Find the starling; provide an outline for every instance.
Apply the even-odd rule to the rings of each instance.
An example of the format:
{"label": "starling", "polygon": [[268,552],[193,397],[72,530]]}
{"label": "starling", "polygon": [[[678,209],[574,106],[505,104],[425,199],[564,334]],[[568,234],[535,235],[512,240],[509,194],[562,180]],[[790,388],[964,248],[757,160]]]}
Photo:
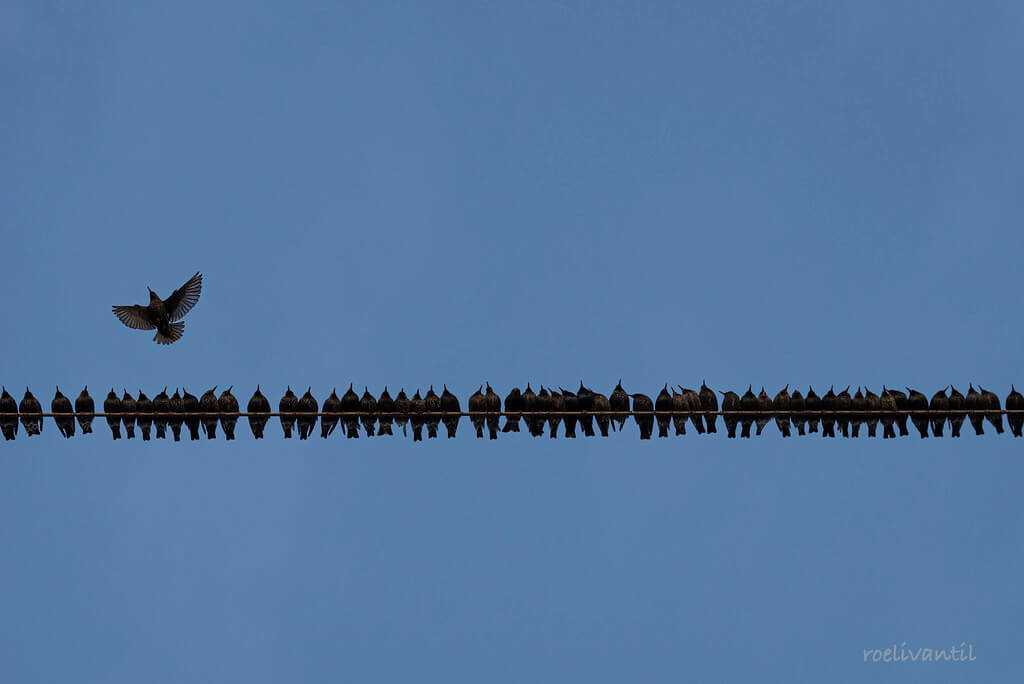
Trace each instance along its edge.
{"label": "starling", "polygon": [[830,386],[830,390],[821,398],[822,416],[822,436],[835,438],[835,428],[836,416],[833,412],[837,409],[837,398],[834,392],[834,386]]}
{"label": "starling", "polygon": [[184,402],[177,388],[175,392],[168,400],[169,424],[171,428],[174,442],[180,441],[181,431],[184,419],[183,415],[184,411]]}
{"label": "starling", "polygon": [[549,437],[553,439],[557,437],[557,431],[563,416],[559,415],[566,410],[565,399],[560,391],[551,390],[550,405],[550,413],[548,418],[549,430]]}
{"label": "starling", "polygon": [[864,420],[864,413],[867,407],[867,400],[859,386],[851,401],[850,408],[854,413],[850,416],[852,437],[858,439],[860,428]]}
{"label": "starling", "polygon": [[928,426],[929,428],[928,414],[918,412],[928,410],[928,398],[922,393],[907,387],[908,395],[908,408],[915,412],[910,414],[911,419],[915,427],[919,432],[922,439],[928,437]]}
{"label": "starling", "polygon": [[951,431],[951,437],[959,438],[962,425],[965,419],[965,414],[958,411],[963,411],[966,407],[965,397],[956,388],[951,386],[949,400],[949,408],[950,410],[949,419]]}
{"label": "starling", "polygon": [[429,414],[435,414],[426,416],[426,420],[427,434],[428,438],[437,438],[440,421],[440,416],[436,415],[441,411],[441,403],[440,398],[434,391],[431,385],[424,397],[425,412]]}
{"label": "starling", "polygon": [[468,410],[470,414],[471,422],[476,432],[477,439],[483,438],[483,430],[485,422],[485,418],[483,414],[486,410],[486,403],[483,391],[482,385],[468,398]]}
{"label": "starling", "polygon": [[[644,415],[634,415],[634,418],[640,430],[640,440],[650,440],[652,435],[655,421],[655,417],[650,413]],[[641,393],[636,393],[631,395],[633,399],[633,410],[637,412],[654,412],[654,406],[650,397]]]}
{"label": "starling", "polygon": [[545,425],[550,421],[550,412],[552,409],[552,398],[549,391],[542,385],[539,392],[537,394],[536,405],[538,413],[538,436],[543,436]]}
{"label": "starling", "polygon": [[[890,393],[893,397],[897,410],[904,412],[908,410],[909,406],[907,395],[900,390],[890,389]],[[901,413],[896,416],[895,421],[900,436],[909,436],[909,431],[907,425],[909,418],[909,413]]]}
{"label": "starling", "polygon": [[413,441],[422,441],[422,428],[425,422],[422,414],[426,411],[425,399],[421,398],[418,388],[410,402],[411,417],[410,422],[413,433]]}
{"label": "starling", "polygon": [[299,414],[297,421],[300,440],[306,440],[313,431],[317,421],[316,413],[318,412],[319,408],[318,402],[311,393],[311,385],[298,402],[298,410]]}
{"label": "starling", "polygon": [[15,440],[18,429],[17,403],[13,396],[8,393],[4,386],[0,395],[0,424],[5,440]]}
{"label": "starling", "polygon": [[1004,430],[1000,402],[999,397],[993,392],[986,390],[979,385],[979,389],[981,394],[981,405],[989,411],[985,416],[995,429],[997,434],[1002,434]]}
{"label": "starling", "polygon": [[137,405],[135,399],[128,393],[126,389],[123,389],[122,403],[121,407],[122,415],[122,420],[125,430],[125,435],[127,439],[133,439],[135,435],[135,426],[137,419]]}
{"label": "starling", "polygon": [[675,387],[673,387],[671,397],[671,403],[673,412],[671,417],[675,435],[685,435],[687,416],[689,409],[689,404],[687,396],[680,392],[677,392]]}
{"label": "starling", "polygon": [[942,437],[944,424],[948,417],[949,402],[949,400],[945,395],[947,387],[933,394],[930,401],[929,408],[932,411],[940,411],[945,412],[937,414],[933,413],[930,417],[932,429],[932,434],[936,437]]}
{"label": "starling", "polygon": [[565,415],[563,415],[563,422],[565,426],[565,438],[576,438],[576,426],[579,416],[578,417],[579,405],[578,398],[575,393],[567,391],[562,388],[560,388],[564,402],[564,407]]}
{"label": "starling", "polygon": [[[752,387],[748,385],[748,389],[740,399],[740,410],[745,411],[756,411],[758,407],[757,398],[752,391]],[[740,418],[741,430],[741,438],[751,438],[750,430],[754,422],[754,415],[744,415]]]}
{"label": "starling", "polygon": [[877,435],[877,427],[879,419],[879,412],[881,409],[881,402],[879,397],[868,388],[865,388],[865,418],[868,430],[868,438],[875,438]]}
{"label": "starling", "polygon": [[20,420],[25,428],[27,436],[40,435],[43,427],[42,408],[40,402],[34,396],[26,386],[26,391],[19,405]]}
{"label": "starling", "polygon": [[249,425],[255,439],[259,439],[263,438],[265,426],[269,420],[269,415],[257,415],[259,414],[270,414],[270,405],[268,399],[262,394],[258,385],[256,390],[250,399],[247,405],[248,419]]}
{"label": "starling", "polygon": [[655,399],[656,420],[658,428],[658,438],[666,438],[669,436],[668,429],[673,417],[673,401],[667,387],[667,382]]}
{"label": "starling", "polygon": [[[691,389],[680,387],[680,390],[684,398],[691,423],[699,435],[705,433],[703,410],[703,402],[699,394],[695,391]],[[714,403],[717,411],[717,398]]]}
{"label": "starling", "polygon": [[202,412],[201,421],[202,428],[208,439],[215,439],[219,417],[218,414],[219,408],[217,396],[215,393],[216,385],[212,389],[208,390],[202,394],[199,400],[199,410]]}
{"label": "starling", "polygon": [[296,423],[296,417],[295,413],[298,407],[298,398],[288,385],[286,392],[279,402],[280,423],[284,434],[284,438],[291,438],[293,429]]}
{"label": "starling", "polygon": [[968,417],[976,432],[976,436],[984,434],[983,426],[984,416],[980,411],[984,407],[982,399],[982,395],[973,388],[973,384],[970,384],[965,403],[967,410],[971,412]]}
{"label": "starling", "polygon": [[233,386],[229,386],[227,390],[223,391],[218,398],[218,408],[220,415],[221,426],[225,434],[225,440],[234,440],[234,431],[238,419],[239,407],[238,401],[231,392]]}
{"label": "starling", "polygon": [[592,392],[588,389],[584,387],[581,380],[579,390],[577,390],[577,396],[578,406],[580,413],[578,420],[585,436],[595,436],[593,428],[593,416],[591,412],[594,410],[594,397]]}
{"label": "starling", "polygon": [[72,406],[70,400],[60,392],[57,386],[55,395],[51,403],[51,411],[54,415],[54,420],[59,431],[65,438],[69,438],[75,434],[75,424]]}
{"label": "starling", "polygon": [[795,389],[790,398],[791,423],[797,428],[797,433],[800,437],[806,434],[806,417],[803,413],[806,407],[805,399],[799,389]]}
{"label": "starling", "polygon": [[772,419],[772,412],[773,404],[772,400],[767,394],[763,385],[757,397],[757,408],[761,413],[757,416],[755,421],[756,425],[756,435],[760,436],[764,428]]}
{"label": "starling", "polygon": [[849,385],[836,396],[836,410],[840,412],[837,416],[837,422],[844,438],[849,438],[850,434],[849,432],[850,416],[849,412],[852,406],[852,399],[849,392]]}
{"label": "starling", "polygon": [[185,414],[184,419],[184,423],[189,432],[190,440],[195,441],[200,439],[200,425],[201,419],[199,415],[200,407],[198,398],[191,394],[183,386],[182,391],[183,410]]}
{"label": "starling", "polygon": [[506,415],[506,422],[501,432],[520,432],[519,423],[520,413],[523,409],[523,402],[522,395],[518,387],[514,387],[505,398],[504,403],[504,408]]}
{"label": "starling", "polygon": [[896,433],[894,427],[896,417],[892,412],[897,409],[895,398],[891,392],[883,384],[883,389],[880,398],[880,410],[882,411],[881,420],[883,427],[883,439],[896,438]]}
{"label": "starling", "polygon": [[818,432],[818,426],[821,416],[820,412],[821,408],[821,401],[814,391],[813,387],[809,386],[809,390],[805,399],[805,408],[809,434]]}
{"label": "starling", "polygon": [[403,436],[407,435],[406,428],[409,418],[411,410],[411,402],[402,388],[396,397],[394,403],[394,409],[396,413],[396,423],[403,428]]}
{"label": "starling", "polygon": [[156,434],[156,439],[166,439],[166,428],[168,419],[169,407],[169,398],[166,392],[166,387],[153,398],[153,406]]}
{"label": "starling", "polygon": [[361,415],[360,420],[368,437],[375,437],[375,426],[377,419],[376,413],[377,411],[377,402],[375,397],[368,392],[368,387],[364,386],[364,393],[360,400],[360,411]]}
{"label": "starling", "polygon": [[200,296],[203,276],[198,272],[180,288],[174,291],[166,300],[162,300],[148,287],[150,300],[148,306],[136,305],[113,306],[112,310],[116,317],[126,326],[133,329],[148,330],[157,329],[153,340],[160,344],[169,345],[181,338],[184,330],[184,322],[179,320],[197,303]]}
{"label": "starling", "polygon": [[607,438],[611,421],[610,413],[610,401],[606,396],[598,392],[591,391],[593,398],[593,409],[597,414],[595,417],[595,421],[602,436]]}
{"label": "starling", "polygon": [[[718,402],[714,391],[709,388],[703,380],[700,390],[700,399],[702,410],[706,412],[718,412]],[[704,418],[707,434],[716,433],[716,425],[717,413],[705,413]]]}
{"label": "starling", "polygon": [[542,435],[543,423],[536,414],[537,408],[537,397],[528,382],[526,389],[522,394],[522,404],[524,415],[524,421],[528,431],[532,436],[537,437]]}
{"label": "starling", "polygon": [[501,399],[493,390],[490,385],[486,382],[485,405],[485,410],[490,414],[494,415],[487,415],[487,425],[490,439],[497,439],[497,435],[499,428],[501,405]]}
{"label": "starling", "polygon": [[95,406],[94,401],[88,393],[86,385],[76,399],[75,406],[76,419],[84,435],[92,433],[92,422],[94,418]]}
{"label": "starling", "polygon": [[150,441],[154,410],[152,401],[140,389],[136,403],[138,414],[138,423],[142,436],[142,441]]}
{"label": "starling", "polygon": [[386,386],[377,402],[378,411],[382,414],[379,419],[378,436],[389,435],[393,435],[392,427],[394,419],[393,415],[382,415],[385,414],[393,414],[395,410],[395,402],[391,397]]}
{"label": "starling", "polygon": [[121,408],[121,401],[117,396],[112,387],[103,403],[103,410],[106,415],[106,420],[112,433],[112,439],[116,440],[121,438],[120,426],[121,422],[119,416]]}
{"label": "starling", "polygon": [[776,394],[772,402],[772,407],[775,411],[775,418],[776,424],[783,438],[791,437],[791,418],[790,414],[791,404],[791,398],[788,392],[788,384]]}
{"label": "starling", "polygon": [[[461,407],[457,396],[448,391],[445,384],[440,400],[440,407],[443,412],[447,414],[443,418],[443,422],[446,428],[448,438],[454,438],[456,435],[458,424],[460,420]],[[543,426],[540,427],[542,432]]]}
{"label": "starling", "polygon": [[[721,407],[724,414],[723,419],[727,429],[727,438],[736,438],[736,429],[738,421],[738,416],[728,414],[740,410],[740,399],[737,393],[732,391],[722,392],[723,398]],[[702,399],[702,407],[705,405]]]}
{"label": "starling", "polygon": [[617,421],[619,431],[621,431],[628,416],[629,408],[629,396],[624,390],[621,384],[621,378],[609,397],[609,402],[612,410],[616,412],[612,417],[613,423]]}
{"label": "starling", "polygon": [[325,400],[322,408],[324,414],[321,418],[321,435],[324,440],[334,431],[340,419],[340,415],[327,415],[330,414],[340,414],[341,410],[341,402],[336,393],[336,388],[332,388],[332,392],[329,397]]}
{"label": "starling", "polygon": [[[1005,406],[1008,411],[1015,411],[1024,410],[1024,396],[1017,392],[1012,384],[1011,387],[1011,392],[1007,397],[1005,401]],[[1008,413],[1007,418],[1013,437],[1022,437],[1022,430],[1024,430],[1024,414],[1018,414]]]}

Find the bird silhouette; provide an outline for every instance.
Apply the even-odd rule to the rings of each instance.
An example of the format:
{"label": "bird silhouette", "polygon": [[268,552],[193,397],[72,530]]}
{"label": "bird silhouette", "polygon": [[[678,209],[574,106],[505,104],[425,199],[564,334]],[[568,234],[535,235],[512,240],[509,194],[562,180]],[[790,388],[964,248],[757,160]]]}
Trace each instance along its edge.
{"label": "bird silhouette", "polygon": [[837,416],[837,421],[840,431],[844,438],[849,438],[849,431],[850,417],[849,413],[843,413],[851,410],[852,404],[852,399],[849,392],[849,385],[845,389],[836,396],[836,410],[841,412]]}
{"label": "bird silhouette", "polygon": [[288,385],[286,392],[279,402],[280,423],[284,434],[284,438],[291,438],[293,429],[296,424],[296,414],[298,407],[298,398]]}
{"label": "bird silhouette", "polygon": [[543,436],[545,426],[549,421],[552,404],[552,399],[549,391],[541,384],[540,389],[537,393],[536,406],[538,413],[538,436]]}
{"label": "bird silhouette", "polygon": [[601,436],[607,437],[609,433],[609,428],[611,423],[610,410],[610,401],[606,396],[599,392],[591,390],[592,398],[592,406],[595,413],[594,420],[598,427],[598,430]]}
{"label": "bird silhouette", "polygon": [[666,383],[655,399],[656,420],[658,429],[658,438],[666,438],[669,436],[669,426],[672,421],[673,415],[673,402]]}
{"label": "bird silhouette", "polygon": [[452,394],[444,384],[443,389],[440,399],[440,409],[447,414],[443,418],[443,422],[445,426],[448,438],[455,438],[460,417],[461,410],[460,403],[456,395]]}
{"label": "bird silhouette", "polygon": [[966,401],[964,395],[958,391],[955,387],[951,386],[949,400],[949,410],[950,408],[949,420],[951,432],[951,437],[959,438],[961,429],[966,416],[962,411],[966,408]]}
{"label": "bird silhouette", "polygon": [[25,429],[28,436],[38,435],[41,434],[43,426],[42,409],[40,402],[34,396],[26,386],[26,391],[19,405],[20,420]]}
{"label": "bird silhouette", "polygon": [[985,407],[982,399],[982,395],[973,388],[973,384],[970,384],[968,392],[966,396],[966,409],[971,412],[968,417],[976,432],[976,436],[984,434],[984,430],[983,426],[984,420],[984,414],[980,412]]}
{"label": "bird silhouette", "polygon": [[122,420],[125,430],[125,437],[128,439],[133,439],[135,435],[135,428],[137,417],[137,405],[135,399],[128,392],[124,388],[121,402]]}
{"label": "bird silhouette", "polygon": [[471,422],[476,432],[476,436],[479,440],[483,438],[483,430],[485,423],[485,416],[483,415],[486,410],[486,401],[483,392],[483,385],[480,385],[478,389],[468,398],[468,410]]}
{"label": "bird silhouette", "polygon": [[768,396],[763,385],[757,397],[757,408],[761,413],[757,416],[755,421],[756,425],[756,435],[760,436],[764,428],[772,419],[771,411],[773,407],[772,399]]}
{"label": "bird silhouette", "polygon": [[[706,383],[703,379],[699,395],[702,410],[706,412],[718,412],[718,401],[714,391],[706,385]],[[703,417],[706,425],[706,432],[709,434],[716,433],[716,427],[717,413],[705,413]]]}
{"label": "bird silhouette", "polygon": [[425,420],[422,414],[426,411],[426,403],[424,398],[420,396],[419,390],[417,389],[410,402],[411,417],[410,422],[413,434],[413,441],[423,441],[422,430]]}
{"label": "bird silhouette", "polygon": [[851,426],[851,433],[853,438],[859,437],[860,428],[864,420],[867,407],[867,400],[860,387],[858,387],[851,401],[851,410],[855,412],[850,416]]}
{"label": "bird silhouette", "polygon": [[629,408],[629,396],[624,390],[621,384],[621,378],[610,395],[609,402],[611,409],[616,412],[612,417],[613,425],[614,430],[614,423],[618,422],[618,430],[621,431],[628,416]]}
{"label": "bird silhouette", "polygon": [[927,411],[929,405],[927,397],[919,391],[907,387],[908,395],[908,407],[912,412],[910,415],[911,420],[918,431],[922,439],[927,438],[929,426],[928,414],[921,411]]}
{"label": "bird silhouette", "polygon": [[578,419],[581,428],[585,436],[595,436],[593,425],[593,416],[591,412],[594,410],[594,397],[592,392],[587,388],[585,388],[581,380],[577,395],[578,407],[580,413]]}
{"label": "bird silhouette", "polygon": [[[933,394],[930,401],[929,408],[932,411],[948,411],[949,407],[949,400],[946,395],[946,387]],[[935,414],[933,413],[930,417],[932,429],[932,434],[936,437],[942,437],[944,424],[948,417],[948,413]]]}
{"label": "bird silhouette", "polygon": [[139,390],[138,397],[136,401],[138,416],[138,423],[142,436],[142,441],[150,441],[154,410],[152,402],[145,393]]}
{"label": "bird silhouette", "polygon": [[200,407],[198,398],[191,394],[182,386],[182,395],[183,407],[185,415],[184,419],[184,423],[189,432],[190,440],[195,441],[200,439],[200,427],[201,419],[199,415]]}
{"label": "bird silhouette", "polygon": [[989,411],[984,416],[992,425],[998,434],[1002,434],[1004,430],[999,397],[993,392],[986,390],[979,385],[979,389],[981,394],[981,405]]}
{"label": "bird silhouette", "polygon": [[[729,414],[740,410],[740,397],[736,392],[730,391],[722,392],[723,396],[721,408],[723,413],[723,419],[726,426],[728,438],[736,438],[736,428],[739,421],[738,416]],[[704,405],[702,400],[702,406]]]}
{"label": "bird silhouette", "polygon": [[153,398],[153,406],[155,430],[155,437],[158,439],[166,439],[166,429],[169,416],[169,398],[166,392],[167,386]]}
{"label": "bird silhouette", "polygon": [[[740,410],[745,411],[756,411],[758,407],[757,399],[756,395],[752,392],[752,386],[748,385],[748,389],[740,399]],[[740,418],[741,430],[741,438],[751,438],[750,430],[754,423],[754,415],[744,415]]]}
{"label": "bird silhouette", "polygon": [[909,431],[907,425],[909,418],[909,414],[905,412],[909,409],[909,401],[907,396],[904,392],[894,389],[889,390],[895,402],[897,410],[902,412],[895,417],[895,421],[900,436],[909,436]]}
{"label": "bird silhouette", "polygon": [[[684,398],[687,414],[691,423],[699,435],[706,433],[705,426],[705,418],[703,414],[703,402],[699,394],[694,390],[680,386],[679,389]],[[717,411],[717,398],[714,403]]]}
{"label": "bird silhouette", "polygon": [[403,436],[407,436],[406,426],[410,417],[411,407],[411,402],[402,388],[396,396],[394,409],[397,415],[395,419],[397,424],[403,429]]}
{"label": "bird silhouette", "polygon": [[15,440],[18,429],[18,410],[17,403],[13,396],[9,394],[4,386],[0,395],[0,426],[5,440]]}
{"label": "bird silhouette", "polygon": [[490,414],[494,415],[487,415],[487,425],[489,433],[489,439],[496,440],[499,428],[500,417],[498,414],[501,410],[501,400],[488,383],[485,383],[486,387],[485,397],[485,410]]}
{"label": "bird silhouette", "polygon": [[215,439],[219,417],[219,406],[217,396],[215,393],[216,385],[202,394],[199,400],[199,409],[202,413],[201,420],[201,426],[208,439]]}
{"label": "bird silhouette", "polygon": [[534,438],[543,435],[543,423],[536,414],[537,408],[537,396],[528,382],[526,389],[522,393],[522,403],[524,415],[524,421],[528,431]]}
{"label": "bird silhouette", "polygon": [[169,420],[168,421],[172,431],[173,441],[180,441],[180,437],[184,419],[183,415],[184,411],[184,401],[176,387],[175,393],[169,398],[168,403]]}
{"label": "bird silhouette", "polygon": [[799,389],[794,389],[790,397],[789,401],[792,425],[796,427],[798,436],[804,436],[806,433],[806,417],[803,412],[806,410],[806,401]]}
{"label": "bird silhouette", "polygon": [[674,429],[674,435],[686,435],[686,423],[688,416],[689,408],[689,404],[687,396],[673,387],[671,395],[671,399],[672,413],[671,418]]}
{"label": "bird silhouette", "polygon": [[299,414],[297,421],[299,436],[299,440],[306,440],[313,431],[317,421],[316,413],[318,412],[319,408],[318,402],[311,393],[311,386],[307,390],[298,401],[298,410]]}
{"label": "bird silhouette", "polygon": [[248,420],[251,431],[255,439],[263,439],[265,426],[269,420],[270,406],[268,399],[262,393],[258,384],[256,390],[249,400],[247,406]]}
{"label": "bird silhouette", "polygon": [[395,410],[395,402],[390,395],[386,385],[377,402],[377,408],[380,413],[378,431],[378,436],[389,435],[393,435],[392,427],[394,419],[393,415],[382,415],[385,414],[393,414]]}
{"label": "bird silhouette", "polygon": [[548,418],[549,430],[549,437],[553,439],[557,438],[557,431],[563,417],[560,414],[565,411],[565,399],[561,392],[552,389],[550,392],[550,413]]}
{"label": "bird silhouette", "polygon": [[883,439],[896,438],[896,433],[894,427],[896,417],[892,412],[897,410],[897,406],[895,398],[892,393],[884,384],[880,399],[880,410],[882,411],[881,420],[883,427]]}
{"label": "bird silhouette", "polygon": [[162,300],[153,290],[148,288],[150,300],[148,305],[135,305],[113,306],[112,311],[123,324],[129,328],[143,330],[157,330],[153,340],[159,344],[169,345],[181,339],[184,329],[184,322],[180,320],[191,310],[200,297],[203,276],[197,271],[186,283],[172,293],[166,300]]}
{"label": "bird silhouette", "polygon": [[564,400],[564,410],[563,421],[565,428],[565,438],[576,438],[576,426],[579,419],[579,403],[577,395],[560,387],[561,394]]}
{"label": "bird silhouette", "polygon": [[877,427],[879,420],[879,412],[881,409],[881,401],[878,395],[873,392],[869,388],[865,388],[865,418],[868,431],[868,438],[877,438]]}
{"label": "bird silhouette", "polygon": [[775,411],[775,418],[776,424],[783,438],[791,437],[791,418],[789,412],[791,408],[792,399],[788,393],[788,384],[776,394],[772,402],[772,407]]}
{"label": "bird silhouette", "polygon": [[377,402],[375,397],[368,391],[368,387],[364,386],[364,393],[360,399],[359,410],[363,414],[360,419],[368,438],[375,436],[375,427],[377,419],[376,413],[377,411]]}
{"label": "bird silhouette", "polygon": [[835,438],[835,430],[836,416],[833,412],[837,409],[837,398],[834,392],[834,386],[830,386],[830,390],[821,398],[822,417],[821,421],[822,425],[822,436]]}
{"label": "bird silhouette", "polygon": [[65,438],[71,438],[75,433],[75,422],[73,414],[72,404],[68,398],[60,392],[57,386],[55,395],[51,403],[51,411],[54,415],[54,420],[59,431]]}
{"label": "bird silhouette", "polygon": [[432,385],[430,385],[427,392],[424,396],[425,413],[436,415],[426,415],[427,439],[437,438],[440,421],[440,417],[436,414],[441,411],[441,402],[440,398],[435,392]]}
{"label": "bird silhouette", "polygon": [[821,418],[821,412],[822,405],[821,400],[814,391],[812,386],[810,386],[805,399],[805,406],[807,425],[807,431],[809,434],[818,432],[819,421]]}
{"label": "bird silhouette", "polygon": [[[650,440],[652,435],[655,419],[653,413],[647,413],[643,415],[638,415],[634,414],[634,418],[639,428],[641,440]],[[633,402],[633,408],[634,412],[654,412],[654,405],[650,397],[641,393],[635,393],[631,395]]]}
{"label": "bird silhouette", "polygon": [[501,432],[520,432],[519,419],[524,406],[521,392],[518,387],[513,387],[504,400],[504,410],[506,414],[506,422]]}
{"label": "bird silhouette", "polygon": [[[1011,384],[1011,391],[1005,401],[1005,406],[1008,411],[1015,411],[1024,410],[1024,398]],[[1024,431],[1024,414],[1016,414],[1008,413],[1007,419],[1011,432],[1014,437],[1022,437],[1022,431]]]}
{"label": "bird silhouette", "polygon": [[231,392],[232,385],[226,390],[224,390],[218,398],[218,410],[220,414],[221,425],[224,432],[226,440],[234,440],[234,431],[238,419],[239,405],[237,400]]}
{"label": "bird silhouette", "polygon": [[76,399],[75,406],[76,419],[83,434],[92,434],[92,423],[94,418],[95,406],[94,401],[88,393],[87,385]]}
{"label": "bird silhouette", "polygon": [[117,440],[121,438],[120,422],[121,401],[112,388],[104,400],[103,409],[106,416],[106,421],[111,431],[113,440]]}
{"label": "bird silhouette", "polygon": [[321,418],[321,438],[326,439],[334,431],[340,419],[340,415],[328,415],[331,414],[340,414],[341,410],[341,401],[336,392],[336,388],[332,388],[331,394],[325,399],[322,409],[324,414]]}

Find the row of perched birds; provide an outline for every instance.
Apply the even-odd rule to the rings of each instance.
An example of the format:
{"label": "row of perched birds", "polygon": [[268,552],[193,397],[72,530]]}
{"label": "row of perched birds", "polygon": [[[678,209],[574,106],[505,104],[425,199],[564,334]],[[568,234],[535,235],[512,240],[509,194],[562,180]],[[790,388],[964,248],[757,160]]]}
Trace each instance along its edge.
{"label": "row of perched birds", "polygon": [[[909,435],[908,418],[922,437],[941,437],[947,420],[953,437],[958,437],[966,417],[978,435],[984,434],[983,423],[987,419],[999,434],[1004,432],[999,396],[971,383],[966,396],[950,385],[929,397],[908,387],[907,393],[884,386],[880,394],[858,387],[852,396],[848,387],[836,394],[833,386],[820,398],[811,387],[806,394],[785,387],[770,398],[763,388],[756,395],[750,386],[742,396],[732,391],[722,392],[721,409],[716,393],[703,382],[699,390],[665,385],[654,400],[642,393],[626,393],[620,381],[607,397],[580,384],[578,391],[513,387],[503,401],[488,383],[468,398],[468,413],[477,437],[482,439],[485,426],[492,440],[501,432],[519,432],[521,419],[531,435],[556,437],[561,424],[566,438],[576,438],[577,423],[585,436],[608,435],[609,429],[621,431],[632,411],[642,439],[651,439],[656,423],[659,437],[669,437],[670,426],[676,435],[685,435],[688,421],[698,434],[716,433],[717,414],[720,410],[729,438],[750,436],[753,427],[757,436],[773,420],[783,437],[790,437],[794,426],[799,436],[820,431],[824,437],[836,437],[837,425],[843,437],[858,437],[862,426],[866,426],[868,437],[876,437],[879,422],[883,427],[883,438]],[[455,437],[461,413],[459,399],[444,386],[439,396],[432,385],[422,397],[418,390],[409,398],[403,388],[393,399],[386,388],[377,398],[365,388],[361,397],[351,386],[340,398],[335,389],[321,407],[309,388],[300,398],[289,387],[277,406],[285,438],[291,438],[295,429],[302,441],[312,435],[319,417],[322,437],[326,438],[340,425],[347,438],[358,438],[360,425],[367,436],[392,435],[393,424],[411,427],[414,441],[421,441],[424,426],[429,438],[436,438],[442,422],[449,438]],[[197,397],[182,389],[169,396],[166,387],[151,399],[141,390],[135,398],[125,390],[120,398],[112,387],[102,405],[113,439],[120,439],[123,424],[127,439],[133,439],[137,425],[144,441],[150,440],[153,427],[157,439],[165,439],[168,425],[176,442],[185,426],[192,440],[200,439],[200,428],[210,440],[216,437],[218,422],[228,440],[233,440],[240,406],[230,387],[217,395],[215,387]],[[28,388],[19,405],[4,387],[0,399],[0,429],[7,440],[16,438],[19,418],[29,436],[42,433],[42,406]],[[63,437],[74,436],[76,419],[84,434],[91,433],[96,406],[86,387],[73,403],[57,388],[50,410]],[[247,405],[249,427],[256,439],[262,438],[272,408],[258,386]],[[1024,397],[1012,387],[1004,403],[1008,411],[1007,420],[1013,435],[1021,438],[1024,425]],[[505,413],[505,426],[500,427],[500,414]]]}

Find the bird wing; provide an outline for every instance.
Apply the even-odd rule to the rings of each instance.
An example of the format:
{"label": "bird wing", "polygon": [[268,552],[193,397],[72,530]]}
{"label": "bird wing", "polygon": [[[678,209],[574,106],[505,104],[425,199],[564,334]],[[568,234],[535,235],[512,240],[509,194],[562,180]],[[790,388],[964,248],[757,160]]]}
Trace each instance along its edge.
{"label": "bird wing", "polygon": [[156,325],[151,321],[147,307],[139,305],[129,305],[127,306],[113,306],[112,311],[125,326],[134,329],[146,330],[155,329]]}
{"label": "bird wing", "polygon": [[180,288],[174,291],[164,302],[170,322],[174,322],[182,318],[197,302],[200,296],[202,281],[202,275],[198,272]]}

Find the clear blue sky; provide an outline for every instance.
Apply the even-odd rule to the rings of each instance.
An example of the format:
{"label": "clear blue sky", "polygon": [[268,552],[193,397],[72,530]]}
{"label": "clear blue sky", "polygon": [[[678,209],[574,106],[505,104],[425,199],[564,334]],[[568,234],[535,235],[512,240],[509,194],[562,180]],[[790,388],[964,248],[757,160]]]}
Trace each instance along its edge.
{"label": "clear blue sky", "polygon": [[[625,386],[654,396],[664,382],[720,388],[906,384],[930,394],[946,384],[1023,385],[1021,304],[1024,11],[1019,3],[252,3],[64,3],[0,1],[1,381],[19,397],[28,383],[48,407],[55,383],[72,396],[87,383],[98,398],[106,389],[233,386],[244,404],[259,381],[275,405],[286,384],[325,397],[333,387],[451,387],[464,399],[485,379],[504,393],[514,384]],[[966,435],[961,441],[780,439],[680,438],[639,443],[635,426],[609,439],[475,441],[466,421],[457,440],[283,440],[275,421],[264,442],[112,442],[105,427],[65,444],[48,420],[43,437],[0,444],[0,660],[6,682],[355,682],[1004,681],[1021,672],[1024,440]],[[165,295],[198,269],[207,277],[182,341],[167,349],[120,325],[109,306],[145,301],[147,284]],[[974,643],[973,663],[863,665],[861,650],[905,641],[911,647]]]}

